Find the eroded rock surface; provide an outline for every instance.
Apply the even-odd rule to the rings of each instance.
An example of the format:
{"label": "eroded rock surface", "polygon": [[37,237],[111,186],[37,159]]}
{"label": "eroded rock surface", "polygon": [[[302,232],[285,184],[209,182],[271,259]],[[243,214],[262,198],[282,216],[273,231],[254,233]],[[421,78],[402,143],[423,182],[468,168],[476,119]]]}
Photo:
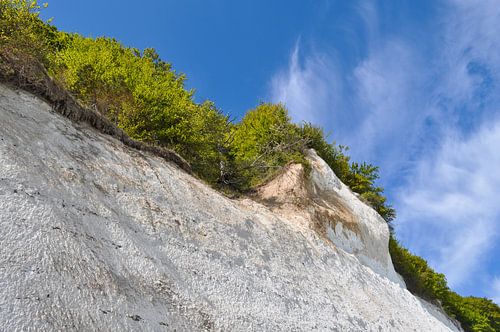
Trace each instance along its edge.
{"label": "eroded rock surface", "polygon": [[355,255],[361,263],[393,281],[399,283],[405,288],[404,281],[394,270],[388,250],[389,232],[387,223],[371,208],[364,203],[341,182],[327,164],[318,156],[314,150],[309,150],[308,157],[311,167],[310,174],[306,174],[303,166],[297,164],[288,166],[286,170],[272,181],[259,189],[257,197],[275,212],[289,220],[293,220],[297,223],[303,224],[305,228],[311,228],[316,230],[318,234],[346,252]]}
{"label": "eroded rock surface", "polygon": [[310,181],[298,176],[297,187],[307,199],[302,207],[311,213],[298,212],[298,202],[280,202],[280,195],[270,191],[265,205],[249,199],[237,201],[226,198],[162,159],[127,147],[116,140],[84,125],[76,124],[52,111],[50,106],[31,95],[0,85],[0,312],[1,330],[96,330],[195,331],[199,330],[264,331],[330,330],[337,331],[447,331],[457,329],[438,309],[419,300],[408,292],[394,271],[387,250],[388,228],[376,213],[361,202],[343,185],[318,157],[311,153],[313,169]]}

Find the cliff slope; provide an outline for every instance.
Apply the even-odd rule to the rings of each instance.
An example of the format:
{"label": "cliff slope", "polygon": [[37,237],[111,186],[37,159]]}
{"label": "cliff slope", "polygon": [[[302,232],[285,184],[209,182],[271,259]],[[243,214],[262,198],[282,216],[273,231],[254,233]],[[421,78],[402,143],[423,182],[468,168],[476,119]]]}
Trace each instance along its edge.
{"label": "cliff slope", "polygon": [[1,330],[149,330],[287,330],[390,331],[454,331],[458,328],[436,308],[411,295],[393,269],[387,249],[388,231],[386,223],[342,184],[324,162],[311,151],[309,157],[312,167],[311,175],[306,176],[301,165],[292,165],[280,176],[259,190],[255,199],[229,200],[164,159],[129,148],[116,139],[98,132],[85,124],[74,123],[53,111],[46,103],[31,95],[0,85],[0,312]]}

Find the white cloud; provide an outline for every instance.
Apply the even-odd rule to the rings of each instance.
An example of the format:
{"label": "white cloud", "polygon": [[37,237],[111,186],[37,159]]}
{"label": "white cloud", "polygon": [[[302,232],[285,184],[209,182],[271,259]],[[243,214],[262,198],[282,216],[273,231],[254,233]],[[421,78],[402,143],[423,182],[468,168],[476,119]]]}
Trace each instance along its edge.
{"label": "white cloud", "polygon": [[271,81],[271,98],[273,102],[280,102],[285,104],[289,110],[293,120],[297,122],[304,121],[319,123],[326,119],[330,118],[328,112],[324,112],[332,105],[334,96],[338,95],[340,84],[337,80],[338,76],[335,69],[332,59],[327,55],[318,53],[308,55],[304,62],[300,62],[300,42],[297,42],[295,47],[291,53],[288,68],[276,74]]}
{"label": "white cloud", "polygon": [[[355,157],[372,160],[378,159],[375,155],[385,153],[384,159],[391,163],[381,165],[387,173],[389,168],[396,166],[392,161],[396,159],[407,160],[412,147],[422,131],[422,125],[430,110],[423,107],[421,93],[424,89],[425,73],[421,68],[418,52],[401,40],[381,41],[378,47],[372,50],[371,55],[354,69],[352,76],[359,108],[363,110],[365,115],[363,121],[358,124],[358,130],[354,136],[351,132],[350,144],[357,149]],[[394,144],[394,138],[398,138],[398,144]]]}
{"label": "white cloud", "polygon": [[357,8],[366,28],[367,56],[351,69],[338,67],[331,53],[312,52],[304,55],[302,62],[298,46],[292,51],[288,67],[274,76],[271,86],[272,100],[285,102],[295,120],[308,120],[334,130],[336,140],[348,144],[355,159],[372,161],[380,166],[385,183],[403,183],[402,188],[390,187],[399,214],[397,232],[406,245],[429,260],[438,271],[445,273],[452,287],[485,291],[487,287],[470,285],[479,280],[480,273],[490,279],[497,271],[488,271],[483,263],[500,237],[500,205],[497,198],[500,188],[500,113],[497,106],[500,102],[500,35],[497,31],[500,24],[500,7],[496,0],[473,1],[449,0],[441,9],[441,16],[423,48],[405,35],[392,34],[386,37],[379,28],[382,18],[378,17],[378,9],[370,2],[362,0]]}
{"label": "white cloud", "polygon": [[482,275],[487,277],[496,271],[488,271],[487,258],[494,255],[495,245],[500,237],[500,207],[497,197],[500,189],[500,173],[497,168],[500,163],[500,128],[497,85],[500,80],[500,54],[495,50],[500,43],[497,27],[500,23],[500,8],[496,1],[449,1],[448,13],[443,19],[439,40],[442,44],[439,49],[433,74],[438,80],[429,99],[439,112],[433,114],[434,118],[442,124],[440,149],[423,154],[408,177],[412,180],[396,196],[400,198],[397,205],[400,216],[398,232],[410,247],[428,258],[438,270],[445,273],[452,287],[488,291],[487,286],[473,285]]}
{"label": "white cloud", "polygon": [[[440,271],[445,273],[451,285],[457,287],[468,280],[481,269],[482,262],[500,234],[500,206],[498,202],[498,191],[500,187],[500,173],[497,168],[500,163],[500,120],[492,125],[485,125],[474,135],[466,140],[452,135],[446,139],[433,159],[421,160],[417,166],[412,179],[406,189],[400,191],[398,195],[401,199],[398,204],[401,215],[399,229],[400,233],[408,244],[419,252],[432,254],[431,262]],[[426,237],[421,238],[423,232]]]}

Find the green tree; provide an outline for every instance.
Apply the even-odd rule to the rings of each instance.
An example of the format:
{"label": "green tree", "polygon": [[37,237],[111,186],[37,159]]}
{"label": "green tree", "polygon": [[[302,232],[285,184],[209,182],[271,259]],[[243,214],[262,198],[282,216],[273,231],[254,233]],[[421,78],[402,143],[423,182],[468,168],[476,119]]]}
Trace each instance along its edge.
{"label": "green tree", "polygon": [[177,74],[171,69],[171,65],[161,60],[155,49],[146,49],[142,53],[136,49],[123,47],[118,41],[108,38],[85,38],[75,34],[63,36],[65,48],[59,51],[51,60],[51,73],[76,96],[86,106],[94,108],[122,128],[133,138],[174,149],[190,162],[195,172],[210,183],[217,183],[220,179],[220,164],[225,157],[221,152],[225,143],[226,134],[229,129],[229,120],[209,101],[199,104],[193,101],[193,91],[186,90],[184,86],[185,76]]}
{"label": "green tree", "polygon": [[46,63],[48,55],[55,50],[57,30],[52,26],[40,20],[39,15],[41,8],[37,1],[15,0],[0,0],[0,63],[1,75],[7,78],[15,73],[20,77],[26,77],[40,71],[39,66]]}
{"label": "green tree", "polygon": [[298,127],[292,124],[286,108],[280,104],[265,104],[260,105],[256,108],[247,112],[241,122],[234,126],[232,136],[233,136],[231,148],[236,162],[247,181],[243,187],[255,186],[271,176],[289,162],[293,161],[300,162],[305,161],[302,152],[305,146],[305,140],[301,137]]}

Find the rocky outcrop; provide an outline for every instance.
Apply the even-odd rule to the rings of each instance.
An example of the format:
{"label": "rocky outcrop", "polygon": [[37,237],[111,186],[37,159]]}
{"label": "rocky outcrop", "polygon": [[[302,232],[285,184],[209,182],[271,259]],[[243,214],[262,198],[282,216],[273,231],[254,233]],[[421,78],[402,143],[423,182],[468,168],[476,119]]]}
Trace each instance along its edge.
{"label": "rocky outcrop", "polygon": [[303,166],[298,164],[291,165],[280,175],[272,181],[259,189],[257,197],[274,211],[288,220],[296,220],[300,219],[306,228],[313,229],[326,241],[348,253],[355,255],[360,262],[385,277],[405,287],[403,279],[395,272],[388,250],[389,232],[387,223],[374,210],[364,203],[345,185],[341,182],[327,164],[318,156],[314,150],[309,150],[307,156],[311,167],[310,174],[306,174]]}
{"label": "rocky outcrop", "polygon": [[394,271],[387,250],[388,227],[376,213],[359,200],[335,176],[322,160],[311,151],[312,173],[307,177],[297,164],[258,192],[260,203],[253,199],[231,200],[216,192],[163,158],[129,147],[116,138],[100,133],[86,123],[77,123],[52,110],[51,106],[31,95],[0,85],[0,312],[1,330],[140,330],[153,331],[240,330],[435,331],[458,330],[437,308],[411,295]]}

